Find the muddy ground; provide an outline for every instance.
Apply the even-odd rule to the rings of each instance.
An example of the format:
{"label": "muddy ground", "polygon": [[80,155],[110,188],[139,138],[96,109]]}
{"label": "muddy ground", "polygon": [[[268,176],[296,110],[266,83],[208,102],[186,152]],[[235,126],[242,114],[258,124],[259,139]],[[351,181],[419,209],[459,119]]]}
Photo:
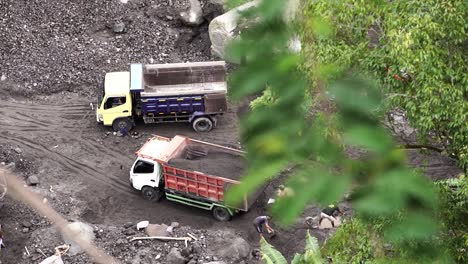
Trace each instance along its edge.
{"label": "muddy ground", "polygon": [[[153,134],[171,137],[177,134],[240,149],[238,130],[238,113],[245,112],[246,106],[231,104],[227,113],[220,118],[216,129],[209,133],[197,134],[188,124],[137,125],[138,137],[116,137],[106,128],[97,124],[89,103],[95,103],[95,96],[104,73],[108,71],[126,70],[131,62],[172,62],[212,60],[207,30],[208,21],[197,27],[184,26],[177,18],[178,11],[186,8],[188,2],[181,0],[112,0],[78,0],[28,1],[0,0],[0,162],[15,163],[15,172],[26,178],[34,174],[41,182],[33,189],[46,197],[51,205],[68,219],[85,221],[112,233],[128,223],[149,220],[155,224],[177,222],[200,232],[214,232],[228,228],[246,240],[253,248],[258,247],[258,237],[251,224],[255,217],[266,213],[265,203],[280,182],[272,182],[249,213],[239,215],[228,223],[215,222],[209,212],[163,200],[157,204],[146,201],[129,187],[128,171],[135,157],[134,152]],[[17,263],[39,232],[51,226],[47,220],[7,197],[1,202],[0,221],[5,231],[6,250],[1,251],[0,263]],[[287,230],[279,229],[278,236],[270,241],[288,258],[302,250],[306,228],[302,218]],[[425,167],[442,175],[459,173],[453,162],[437,156],[438,163]],[[331,234],[327,231],[317,229],[312,233],[322,242]],[[209,20],[217,9],[203,2]],[[125,33],[114,33],[115,23],[124,23]],[[318,214],[319,208],[309,207],[302,217]],[[413,155],[412,161],[421,163],[427,156]],[[29,257],[21,263],[38,263]],[[45,251],[58,245],[42,245]],[[348,204],[342,204],[346,212],[351,212]]]}

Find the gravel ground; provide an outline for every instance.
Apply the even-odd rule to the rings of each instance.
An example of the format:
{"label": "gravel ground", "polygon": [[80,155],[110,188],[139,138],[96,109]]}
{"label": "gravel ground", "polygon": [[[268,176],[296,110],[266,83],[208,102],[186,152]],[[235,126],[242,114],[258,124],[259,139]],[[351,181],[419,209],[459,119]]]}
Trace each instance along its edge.
{"label": "gravel ground", "polygon": [[[96,85],[106,71],[128,70],[129,63],[160,63],[211,60],[207,20],[199,27],[189,27],[181,23],[178,14],[188,7],[188,0],[131,0],[126,3],[116,0],[52,0],[48,1],[34,0],[1,0],[0,5],[0,75],[3,81],[9,83],[9,92],[27,96],[67,91],[78,92],[84,94],[94,94]],[[220,8],[203,2],[205,15],[209,20],[215,12],[220,13]]]}

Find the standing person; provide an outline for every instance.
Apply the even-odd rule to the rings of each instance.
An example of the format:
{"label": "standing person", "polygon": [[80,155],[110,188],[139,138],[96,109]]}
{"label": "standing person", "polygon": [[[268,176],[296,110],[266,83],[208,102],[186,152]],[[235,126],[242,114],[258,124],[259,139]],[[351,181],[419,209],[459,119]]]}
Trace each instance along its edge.
{"label": "standing person", "polygon": [[269,216],[259,216],[255,218],[253,224],[258,234],[259,233],[261,238],[262,236],[263,238],[263,224],[266,228],[268,233],[274,232],[274,230],[269,226],[268,221],[272,218]]}
{"label": "standing person", "polygon": [[336,220],[336,219],[333,215],[337,212],[341,214],[341,215],[343,214],[338,207],[332,204],[327,207],[323,209],[320,215],[319,225],[319,227],[323,219],[325,219],[325,218],[331,221],[332,226],[333,228]]}

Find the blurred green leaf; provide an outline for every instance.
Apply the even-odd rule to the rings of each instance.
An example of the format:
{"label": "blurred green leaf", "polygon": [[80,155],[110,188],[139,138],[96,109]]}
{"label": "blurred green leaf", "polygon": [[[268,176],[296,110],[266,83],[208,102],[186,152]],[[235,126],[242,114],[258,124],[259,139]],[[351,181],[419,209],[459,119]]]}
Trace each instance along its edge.
{"label": "blurred green leaf", "polygon": [[383,154],[390,151],[392,146],[392,141],[389,135],[383,129],[376,127],[368,126],[354,126],[347,129],[344,134],[344,140],[347,144],[360,147]]}
{"label": "blurred green leaf", "polygon": [[261,238],[260,243],[262,254],[262,258],[265,262],[267,264],[287,264],[287,261],[282,254],[278,251],[272,246],[263,238]]}

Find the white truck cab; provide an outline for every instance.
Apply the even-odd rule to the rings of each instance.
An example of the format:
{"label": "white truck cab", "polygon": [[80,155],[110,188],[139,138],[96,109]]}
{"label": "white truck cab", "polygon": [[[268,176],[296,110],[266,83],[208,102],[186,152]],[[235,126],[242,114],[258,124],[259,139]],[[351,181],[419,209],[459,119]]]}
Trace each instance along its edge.
{"label": "white truck cab", "polygon": [[160,187],[161,181],[162,169],[160,164],[152,160],[140,157],[138,157],[135,161],[131,168],[130,173],[130,182],[132,187],[137,190],[141,192],[145,199],[152,200],[159,199],[162,194],[161,185]]}

